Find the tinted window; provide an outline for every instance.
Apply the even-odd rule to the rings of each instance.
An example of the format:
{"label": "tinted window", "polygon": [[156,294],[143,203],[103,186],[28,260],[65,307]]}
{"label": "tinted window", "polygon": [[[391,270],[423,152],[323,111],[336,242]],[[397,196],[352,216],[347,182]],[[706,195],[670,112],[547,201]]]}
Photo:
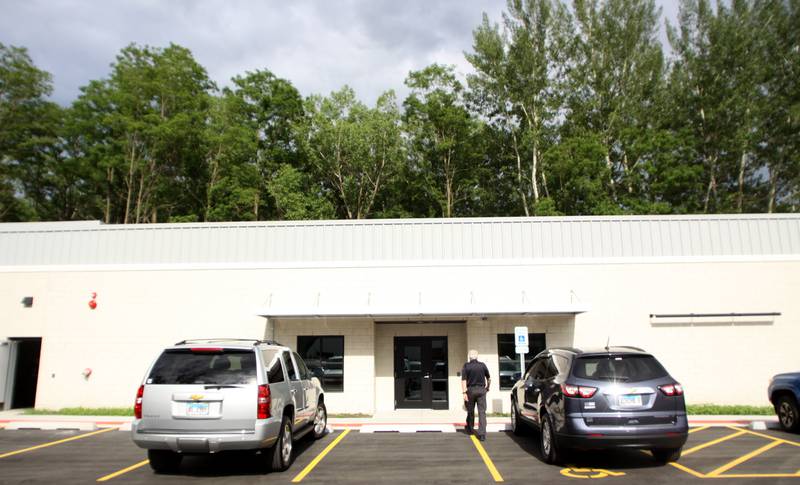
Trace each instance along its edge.
{"label": "tinted window", "polygon": [[219,352],[193,352],[187,348],[178,350],[167,350],[159,357],[151,372],[147,384],[252,384],[256,382],[256,366],[255,353],[250,350],[227,350]]}
{"label": "tinted window", "polygon": [[540,358],[534,362],[529,371],[528,377],[535,380],[540,380],[545,378],[546,374],[546,359]]}
{"label": "tinted window", "polygon": [[[497,334],[498,356],[498,362],[500,381],[500,389],[510,389],[519,378],[520,374],[519,354],[515,353],[515,348],[514,334]],[[532,333],[528,335],[529,348],[530,352],[525,355],[525,369],[529,366],[534,357],[540,352],[546,348],[546,338],[544,333]]]}
{"label": "tinted window", "polygon": [[612,356],[597,356],[580,358],[576,359],[573,371],[574,377],[608,381],[635,382],[664,377],[668,375],[666,371],[653,356],[629,355]]}
{"label": "tinted window", "polygon": [[285,379],[282,361],[281,361],[279,352],[274,350],[265,350],[261,353],[267,369],[267,377],[268,383],[273,383],[284,382]]}
{"label": "tinted window", "polygon": [[554,360],[554,356],[550,356],[545,362],[545,369],[544,374],[547,379],[557,376],[559,372]]}
{"label": "tinted window", "polygon": [[284,359],[286,363],[288,376],[291,381],[299,380],[298,376],[292,363],[292,360],[289,352],[283,352]]}
{"label": "tinted window", "polygon": [[298,336],[298,352],[305,361],[311,374],[319,379],[323,388],[327,392],[343,392],[343,382],[344,370],[343,366],[344,348],[344,336]]}
{"label": "tinted window", "polygon": [[310,373],[306,365],[301,357],[296,353],[292,353],[299,370],[301,379],[310,379],[311,377]]}

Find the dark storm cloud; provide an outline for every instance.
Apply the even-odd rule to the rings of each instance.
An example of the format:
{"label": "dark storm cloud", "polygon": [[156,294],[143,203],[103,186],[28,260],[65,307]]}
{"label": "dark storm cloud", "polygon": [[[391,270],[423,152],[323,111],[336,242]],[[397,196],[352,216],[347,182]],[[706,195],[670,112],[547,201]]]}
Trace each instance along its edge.
{"label": "dark storm cloud", "polygon": [[147,0],[132,1],[64,0],[0,0],[0,42],[27,47],[36,64],[53,74],[55,87],[53,99],[65,105],[79,95],[79,87],[109,74],[109,67],[119,50],[130,43],[163,47],[172,42],[189,48],[219,86],[227,85],[231,77],[249,70],[266,69],[292,81],[304,95],[315,93],[326,94],[349,83],[361,98],[372,103],[383,90],[394,89],[402,96],[405,92],[403,81],[410,70],[419,69],[433,62],[455,65],[462,74],[471,70],[462,53],[472,47],[471,31],[481,22],[482,12],[487,12],[492,20],[498,21],[505,2],[500,0],[408,0],[275,1]]}

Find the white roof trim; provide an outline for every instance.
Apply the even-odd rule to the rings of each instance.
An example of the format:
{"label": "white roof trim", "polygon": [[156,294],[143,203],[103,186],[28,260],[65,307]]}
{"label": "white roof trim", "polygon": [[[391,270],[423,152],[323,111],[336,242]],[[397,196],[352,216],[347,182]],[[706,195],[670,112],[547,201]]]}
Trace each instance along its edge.
{"label": "white roof trim", "polygon": [[588,311],[590,307],[579,300],[575,294],[567,291],[550,294],[538,294],[518,288],[476,288],[472,290],[462,289],[420,288],[413,291],[403,288],[384,287],[379,289],[361,288],[349,290],[335,289],[323,289],[313,292],[303,289],[288,289],[270,293],[264,306],[256,310],[257,315],[272,318],[333,317],[460,317],[502,315],[531,315],[576,314]]}
{"label": "white roof trim", "polygon": [[450,305],[436,305],[413,307],[385,307],[381,308],[363,307],[328,308],[322,307],[308,307],[262,308],[257,310],[256,314],[263,317],[272,318],[311,318],[334,317],[470,317],[508,315],[566,315],[583,313],[589,311],[589,305],[580,303],[579,304],[497,305],[475,306],[467,308]]}

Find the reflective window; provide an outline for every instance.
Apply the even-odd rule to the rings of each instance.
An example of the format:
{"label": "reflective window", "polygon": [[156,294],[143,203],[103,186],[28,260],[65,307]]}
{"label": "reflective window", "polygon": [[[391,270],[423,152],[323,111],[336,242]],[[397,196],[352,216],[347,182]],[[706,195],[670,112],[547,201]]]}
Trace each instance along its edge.
{"label": "reflective window", "polygon": [[298,336],[298,352],[307,366],[311,375],[317,377],[325,392],[343,392],[344,368],[343,364],[344,350],[344,336]]}
{"label": "reflective window", "polygon": [[289,352],[283,352],[283,356],[287,367],[287,373],[290,381],[294,381],[299,380],[299,377],[292,362],[292,359]]}
{"label": "reflective window", "polygon": [[268,383],[277,383],[285,381],[283,364],[282,363],[279,352],[274,350],[262,350],[262,357],[266,365]]}
{"label": "reflective window", "polygon": [[194,351],[188,349],[167,350],[161,354],[147,380],[147,384],[250,384],[256,382],[256,364],[255,353],[251,350]]}
{"label": "reflective window", "polygon": [[[519,355],[515,353],[515,347],[514,334],[497,334],[499,379],[500,389],[510,389],[520,377],[520,372]],[[529,348],[529,353],[525,354],[525,368],[528,368],[534,357],[540,352],[546,348],[546,338],[544,333],[532,333],[528,334]]]}

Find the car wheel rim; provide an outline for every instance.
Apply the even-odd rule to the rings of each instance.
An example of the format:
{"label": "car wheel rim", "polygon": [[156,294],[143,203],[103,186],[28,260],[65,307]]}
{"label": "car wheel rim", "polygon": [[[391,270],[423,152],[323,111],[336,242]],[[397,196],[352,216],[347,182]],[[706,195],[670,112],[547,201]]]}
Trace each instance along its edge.
{"label": "car wheel rim", "polygon": [[785,402],[781,404],[780,411],[780,417],[782,424],[786,427],[791,427],[794,423],[795,418],[792,410],[788,403]]}
{"label": "car wheel rim", "polygon": [[315,419],[315,424],[314,428],[317,435],[321,434],[324,430],[326,426],[326,414],[324,408],[320,407],[317,411]]}
{"label": "car wheel rim", "polygon": [[545,421],[543,426],[542,433],[542,446],[543,452],[545,456],[549,456],[551,448],[551,433],[549,423],[548,421]]}
{"label": "car wheel rim", "polygon": [[284,464],[288,463],[291,455],[292,449],[292,445],[291,430],[288,424],[287,424],[284,429],[281,452],[283,461]]}

